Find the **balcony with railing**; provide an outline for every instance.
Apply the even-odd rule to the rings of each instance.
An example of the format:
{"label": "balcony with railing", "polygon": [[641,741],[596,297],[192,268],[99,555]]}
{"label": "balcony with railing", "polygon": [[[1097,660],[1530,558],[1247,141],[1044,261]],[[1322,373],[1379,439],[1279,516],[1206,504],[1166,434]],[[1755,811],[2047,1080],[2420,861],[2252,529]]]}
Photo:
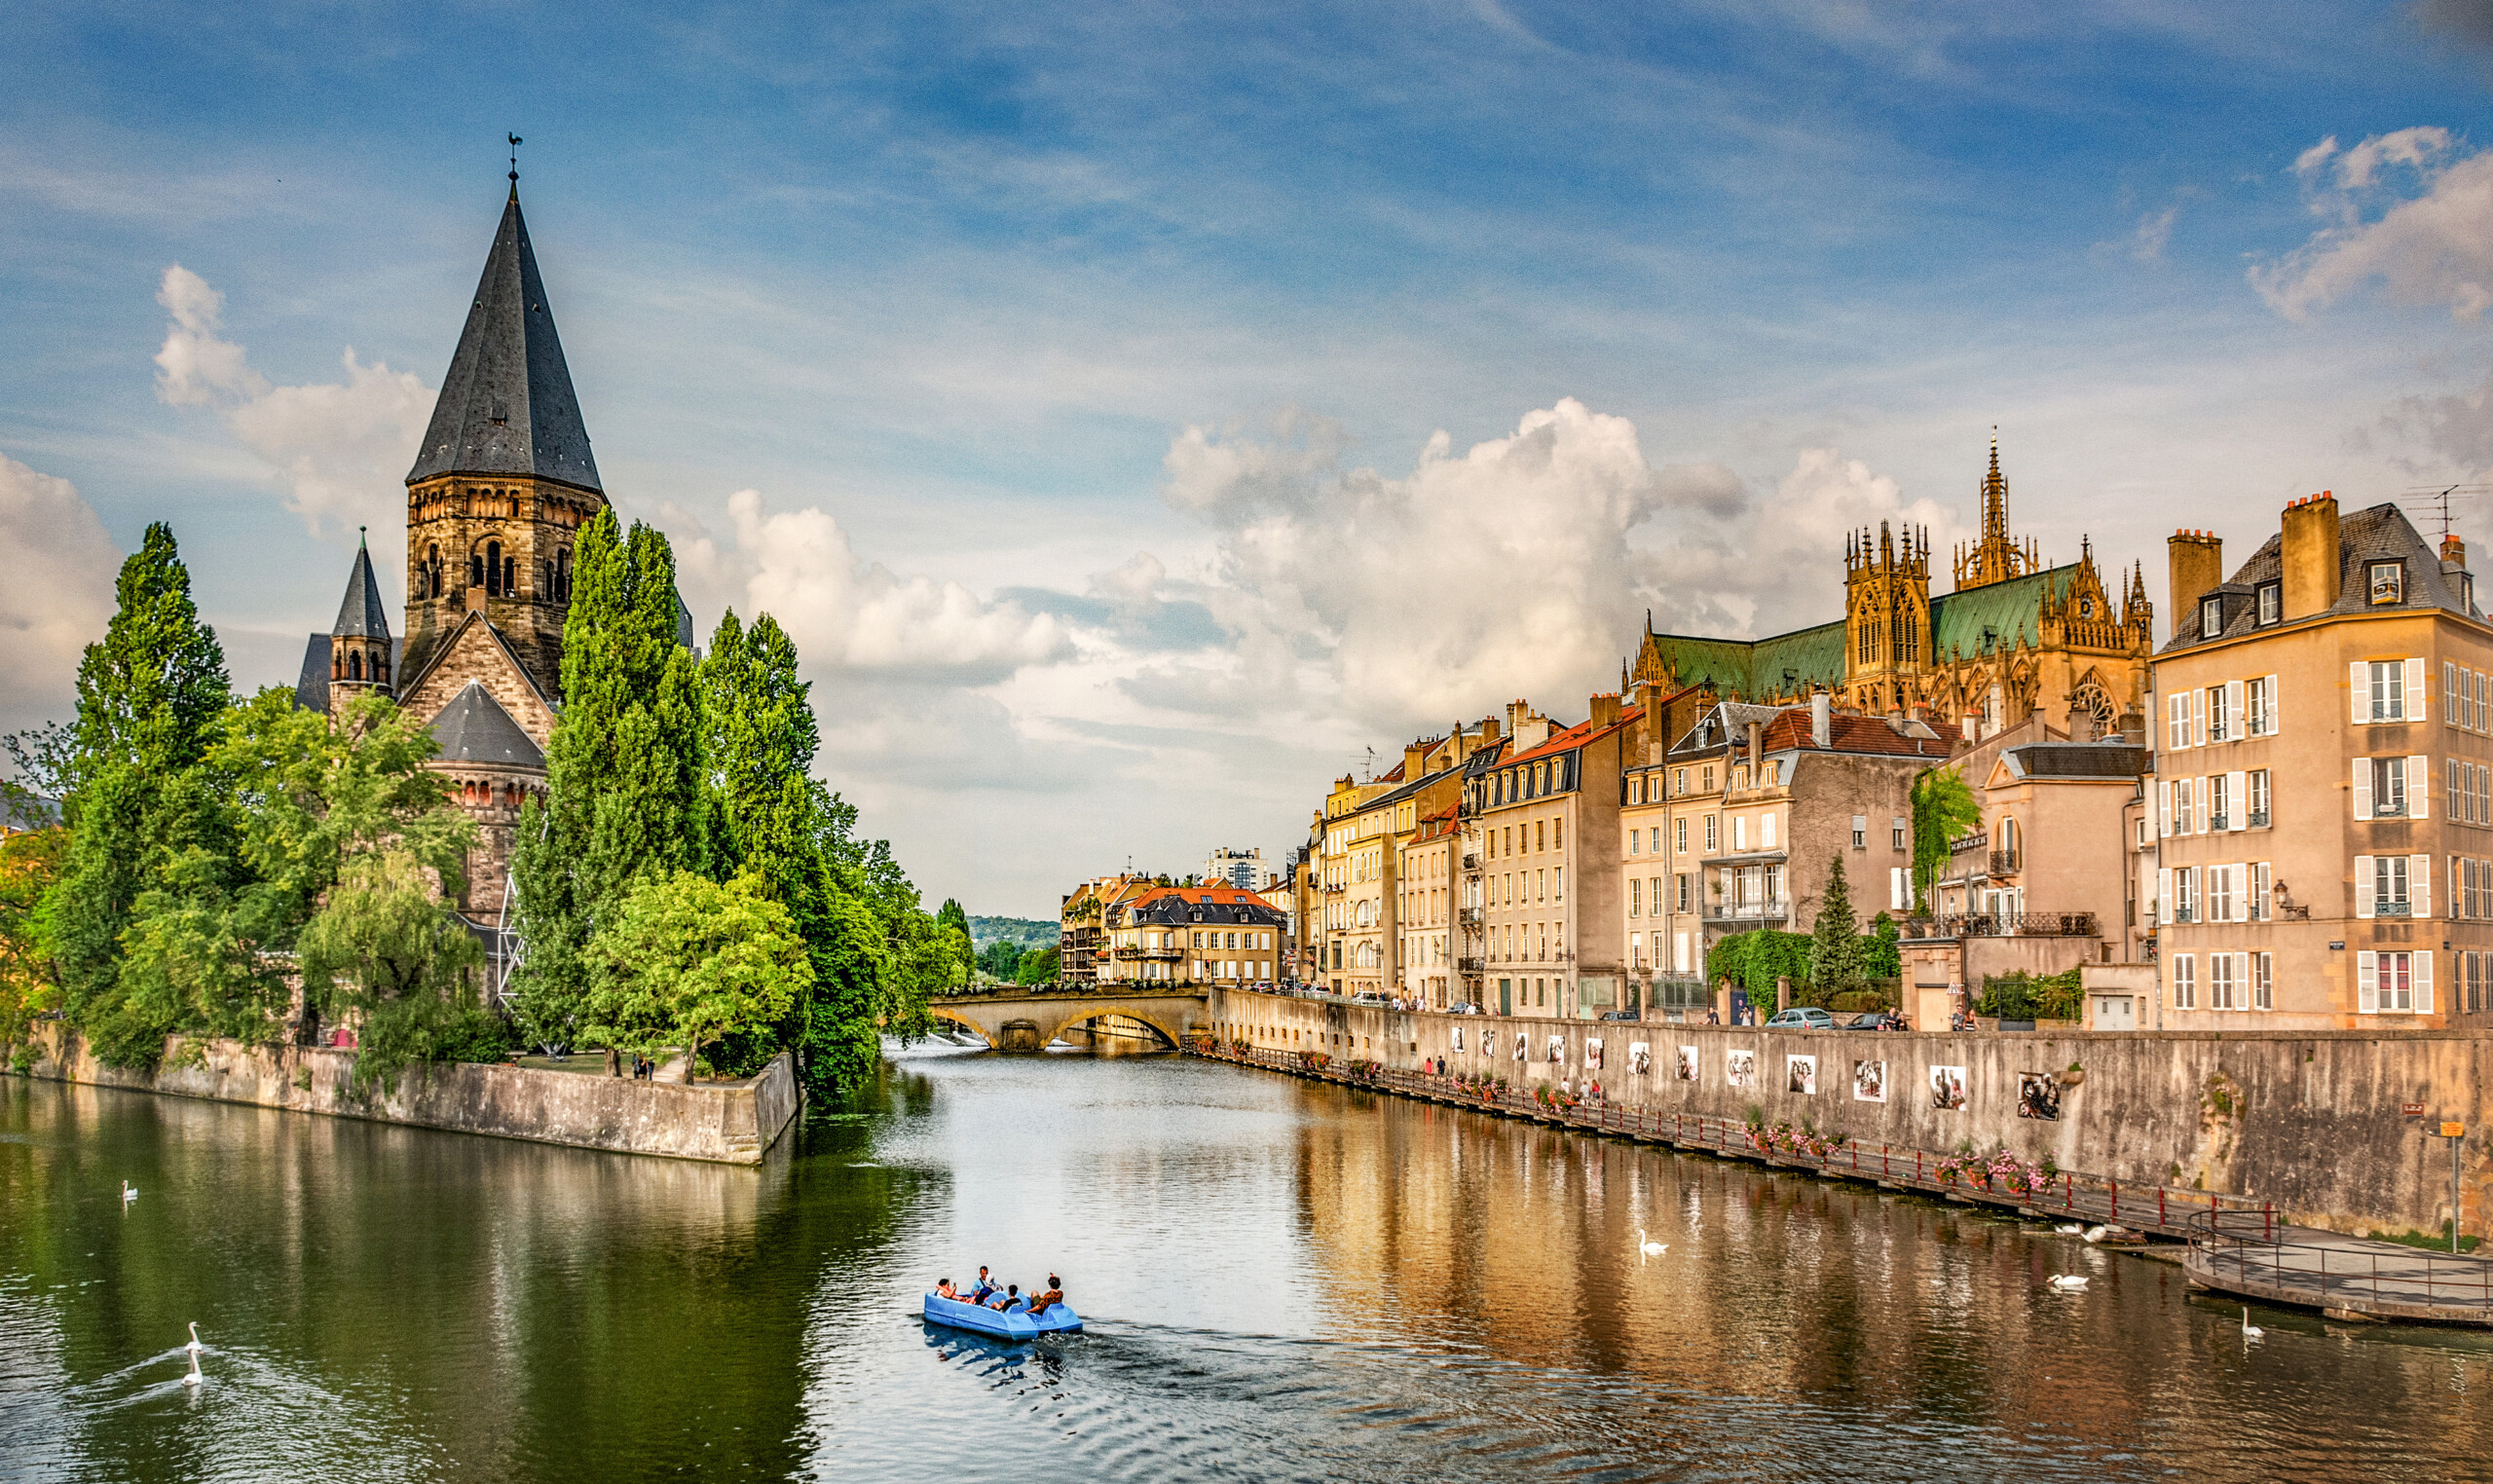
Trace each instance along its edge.
{"label": "balcony with railing", "polygon": [[1993,876],[2011,875],[2020,870],[2020,851],[2014,848],[1991,850],[1989,854],[1989,873]]}
{"label": "balcony with railing", "polygon": [[2407,917],[2412,915],[2411,903],[2408,899],[2376,899],[2373,905],[2373,914],[2377,917]]}
{"label": "balcony with railing", "polygon": [[1478,907],[1465,907],[1458,909],[1458,921],[1466,927],[1478,927],[1484,919],[1484,909]]}
{"label": "balcony with railing", "polygon": [[1708,922],[1775,921],[1789,919],[1791,909],[1789,899],[1778,899],[1733,902],[1711,901],[1704,909],[1704,920]]}
{"label": "balcony with railing", "polygon": [[1485,972],[1485,960],[1478,956],[1463,956],[1458,958],[1457,965],[1459,972],[1468,975],[1476,975]]}
{"label": "balcony with railing", "polygon": [[[2090,911],[2070,912],[2000,912],[1954,914],[1937,918],[1933,937],[2057,937],[2089,938],[2098,936],[2096,915]],[[2177,920],[2189,921],[2184,912],[2177,910]]]}
{"label": "balcony with railing", "polygon": [[2270,811],[2259,809],[2251,809],[2247,812],[2247,821],[2249,829],[2268,828],[2271,823]]}
{"label": "balcony with railing", "polygon": [[1475,851],[1466,851],[1462,858],[1462,868],[1468,872],[1475,872],[1481,869],[1482,860],[1480,854]]}

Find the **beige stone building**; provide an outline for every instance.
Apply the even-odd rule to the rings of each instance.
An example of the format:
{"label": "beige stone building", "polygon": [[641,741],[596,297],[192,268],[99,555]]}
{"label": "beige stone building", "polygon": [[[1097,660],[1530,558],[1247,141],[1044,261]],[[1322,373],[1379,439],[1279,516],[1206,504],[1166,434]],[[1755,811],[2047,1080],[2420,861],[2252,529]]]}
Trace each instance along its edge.
{"label": "beige stone building", "polygon": [[1109,967],[1101,982],[1123,984],[1224,985],[1241,988],[1269,987],[1278,983],[1284,937],[1284,920],[1258,893],[1230,887],[1150,886],[1105,909],[1104,922]]}
{"label": "beige stone building", "polygon": [[2154,677],[2157,943],[2165,1027],[2380,1028],[2481,1024],[2493,931],[2493,635],[2474,600],[2462,543],[2449,538],[2436,554],[2394,503],[2342,515],[2327,493],[2287,506],[2278,532],[2227,580],[2217,537],[2180,532],[2170,542],[2177,634],[2157,655]]}
{"label": "beige stone building", "polygon": [[1636,716],[1610,693],[1592,697],[1586,723],[1552,730],[1535,745],[1519,735],[1490,764],[1466,777],[1464,851],[1468,863],[1478,840],[1477,896],[1485,1008],[1499,1014],[1592,1018],[1625,1007],[1625,971],[1616,925],[1621,910],[1617,842],[1622,767]]}
{"label": "beige stone building", "polygon": [[1455,918],[1461,827],[1458,808],[1450,806],[1420,818],[1417,830],[1404,840],[1397,873],[1395,909],[1400,974],[1399,992],[1408,1001],[1433,1009],[1444,1009],[1455,997],[1452,986],[1457,986]]}

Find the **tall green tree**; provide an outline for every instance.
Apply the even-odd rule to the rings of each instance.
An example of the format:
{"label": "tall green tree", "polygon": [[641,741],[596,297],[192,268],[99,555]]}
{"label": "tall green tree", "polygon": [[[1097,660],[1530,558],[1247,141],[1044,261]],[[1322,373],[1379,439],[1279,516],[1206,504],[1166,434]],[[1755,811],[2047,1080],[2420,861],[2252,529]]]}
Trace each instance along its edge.
{"label": "tall green tree", "polygon": [[976,969],[976,953],[966,912],[955,899],[947,898],[936,915],[937,927],[948,937],[945,946],[959,961],[958,978],[948,982],[945,987],[966,987],[973,983]]}
{"label": "tall green tree", "polygon": [[[119,572],[116,612],[102,639],[85,651],[77,678],[77,717],[65,748],[53,746],[48,765],[63,791],[64,817],[74,833],[66,871],[48,892],[36,921],[42,948],[57,976],[64,1007],[77,1016],[118,984],[123,938],[140,900],[179,852],[217,835],[213,794],[183,782],[205,756],[231,692],[219,643],[198,612],[170,526],[156,522]],[[221,889],[229,883],[200,880],[193,870],[192,884]]]}
{"label": "tall green tree", "polygon": [[1056,944],[1023,950],[1012,976],[1018,983],[1028,985],[1053,983],[1060,974],[1060,949]]}
{"label": "tall green tree", "polygon": [[1842,856],[1839,854],[1832,858],[1828,878],[1822,890],[1811,936],[1810,978],[1812,987],[1821,997],[1855,989],[1861,979],[1861,947],[1858,918],[1851,904]]}
{"label": "tall green tree", "polygon": [[436,1059],[463,1031],[472,1035],[486,1021],[471,974],[483,961],[476,941],[445,901],[443,872],[411,850],[387,848],[352,856],[300,939],[299,962],[307,1004],[328,1011],[350,1005],[361,1013],[353,1079],[360,1088],[388,1083],[408,1062]]}
{"label": "tall green tree", "polygon": [[619,914],[602,924],[588,946],[591,986],[583,1001],[584,1036],[604,1044],[650,1054],[677,1044],[687,1049],[688,1080],[703,1046],[732,1034],[778,1023],[803,992],[811,975],[807,952],[785,908],[770,898],[758,878],[746,874],[723,885],[688,871],[639,879],[624,898]]}
{"label": "tall green tree", "polygon": [[523,1015],[540,1040],[571,1040],[588,986],[587,942],[638,882],[711,869],[710,783],[703,765],[700,683],[691,655],[678,643],[673,555],[662,533],[637,522],[624,537],[610,506],[583,527],[574,548],[575,585],[566,622],[563,668],[564,709],[548,745],[548,799],[526,805],[516,833],[512,868],[524,959],[512,980]]}
{"label": "tall green tree", "polygon": [[1929,896],[1952,855],[1952,841],[1982,827],[1982,811],[1959,766],[1927,768],[1917,775],[1911,786],[1913,877],[1916,914],[1929,913]]}

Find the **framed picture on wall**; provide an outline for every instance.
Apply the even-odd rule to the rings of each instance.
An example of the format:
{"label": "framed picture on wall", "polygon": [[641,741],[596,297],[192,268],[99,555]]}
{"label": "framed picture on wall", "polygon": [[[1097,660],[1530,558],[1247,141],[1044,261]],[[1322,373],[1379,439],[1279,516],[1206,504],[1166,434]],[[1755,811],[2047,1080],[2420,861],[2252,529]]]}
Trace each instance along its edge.
{"label": "framed picture on wall", "polygon": [[1603,1057],[1604,1044],[1602,1038],[1586,1038],[1584,1055],[1584,1065],[1588,1071],[1599,1070],[1603,1065]]}
{"label": "framed picture on wall", "polygon": [[1965,1107],[1967,1072],[1964,1066],[1935,1065],[1931,1068],[1930,1085],[1933,1107],[1945,1111],[1960,1111]]}
{"label": "framed picture on wall", "polygon": [[1563,1064],[1566,1059],[1566,1038],[1562,1035],[1550,1035],[1546,1042],[1546,1060],[1552,1064]]}
{"label": "framed picture on wall", "polygon": [[1628,1050],[1629,1061],[1629,1068],[1632,1074],[1643,1075],[1649,1071],[1651,1058],[1649,1044],[1644,1042],[1632,1042]]}
{"label": "framed picture on wall", "polygon": [[1727,1081],[1731,1087],[1744,1088],[1755,1085],[1757,1053],[1750,1050],[1730,1050],[1726,1052]]}
{"label": "framed picture on wall", "polygon": [[1885,1061],[1877,1059],[1856,1059],[1852,1062],[1853,1100],[1883,1103],[1887,1096],[1886,1091],[1887,1071]]}
{"label": "framed picture on wall", "polygon": [[1450,1050],[1459,1053],[1465,1050],[1465,1042],[1464,1029],[1458,1025],[1451,1029]]}
{"label": "framed picture on wall", "polygon": [[2053,1073],[2021,1072],[2020,1077],[2020,1094],[2016,1114],[2021,1118],[2056,1121],[2060,1112],[2061,1090],[2058,1076]]}
{"label": "framed picture on wall", "polygon": [[1698,1082],[1699,1050],[1693,1046],[1679,1046],[1676,1055],[1676,1076],[1678,1081],[1693,1084]]}
{"label": "framed picture on wall", "polygon": [[1816,1091],[1817,1058],[1814,1055],[1787,1055],[1787,1092],[1813,1096]]}

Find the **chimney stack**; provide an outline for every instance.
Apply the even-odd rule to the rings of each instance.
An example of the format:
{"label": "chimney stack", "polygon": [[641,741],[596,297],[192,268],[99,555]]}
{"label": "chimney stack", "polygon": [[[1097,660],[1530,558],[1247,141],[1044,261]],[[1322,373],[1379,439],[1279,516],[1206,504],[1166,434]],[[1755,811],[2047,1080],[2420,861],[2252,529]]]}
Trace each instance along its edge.
{"label": "chimney stack", "polygon": [[1590,729],[1597,730],[1606,728],[1617,723],[1620,709],[1620,697],[1615,693],[1596,693],[1589,698]]}
{"label": "chimney stack", "polygon": [[1812,746],[1819,749],[1830,749],[1832,745],[1832,697],[1830,692],[1822,689],[1813,693],[1810,699],[1810,721]]}
{"label": "chimney stack", "polygon": [[2222,583],[2221,538],[2203,531],[2181,530],[2169,539],[2169,595],[2172,635],[2196,634],[2198,600]]}
{"label": "chimney stack", "polygon": [[2465,542],[2453,534],[2445,534],[2440,546],[2441,570],[2445,586],[2464,606],[2473,611],[2472,574],[2467,570]]}
{"label": "chimney stack", "polygon": [[2330,611],[2339,599],[2342,582],[2338,506],[2329,491],[2289,503],[2283,513],[2281,547],[2281,617],[2291,620]]}
{"label": "chimney stack", "polygon": [[1406,746],[1404,750],[1403,775],[1406,782],[1415,781],[1423,776],[1423,769],[1428,750],[1425,744],[1415,742]]}

